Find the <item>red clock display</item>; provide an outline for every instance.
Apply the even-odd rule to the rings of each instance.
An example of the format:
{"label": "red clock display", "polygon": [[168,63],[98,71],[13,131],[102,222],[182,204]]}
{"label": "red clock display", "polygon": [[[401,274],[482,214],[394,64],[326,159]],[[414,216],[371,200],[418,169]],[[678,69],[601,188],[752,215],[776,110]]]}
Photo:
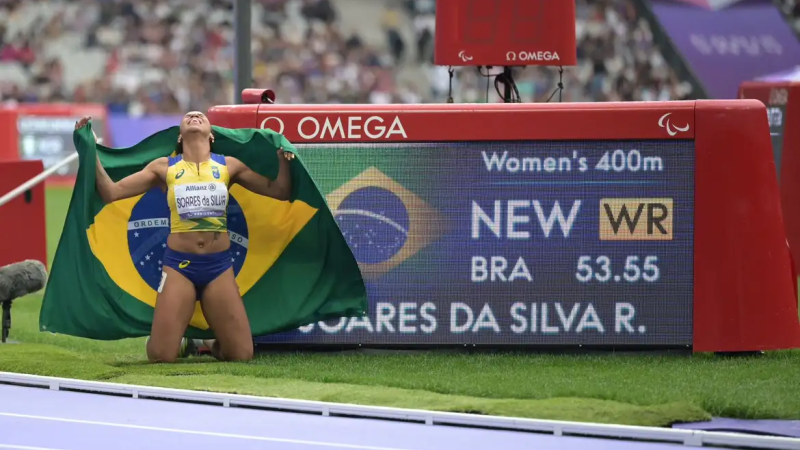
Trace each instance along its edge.
{"label": "red clock display", "polygon": [[[437,4],[436,53],[435,62],[440,65],[503,65],[509,61],[515,61],[515,65],[572,65],[576,63],[575,30],[575,3],[570,1],[542,0],[440,0]],[[514,59],[507,56],[510,51],[514,53]]]}

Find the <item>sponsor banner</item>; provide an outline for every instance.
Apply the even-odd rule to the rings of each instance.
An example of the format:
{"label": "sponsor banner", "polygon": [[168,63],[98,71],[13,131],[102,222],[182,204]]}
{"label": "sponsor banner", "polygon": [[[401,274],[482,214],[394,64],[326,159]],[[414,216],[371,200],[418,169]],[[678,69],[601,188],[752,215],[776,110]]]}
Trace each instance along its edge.
{"label": "sponsor banner", "polygon": [[318,117],[310,115],[309,116],[293,118],[292,125],[296,120],[296,125],[287,130],[285,121],[281,118],[276,116],[267,116],[260,121],[260,128],[273,130],[283,134],[294,131],[301,140],[331,140],[335,139],[358,140],[362,139],[375,140],[402,140],[409,139],[399,115],[389,115],[385,116],[375,115],[367,116],[353,114],[355,115],[333,117],[327,116]]}
{"label": "sponsor banner", "polygon": [[[282,133],[292,142],[407,142],[420,141],[431,142],[473,140],[485,140],[487,130],[504,129],[504,140],[540,139],[567,140],[575,138],[575,124],[564,121],[555,111],[579,110],[583,119],[580,124],[582,136],[594,139],[617,139],[621,135],[642,139],[690,139],[694,137],[694,102],[675,102],[662,109],[644,105],[639,108],[620,109],[612,115],[606,114],[608,106],[600,104],[561,105],[553,104],[549,109],[527,110],[527,105],[510,106],[477,105],[467,114],[446,105],[425,105],[412,111],[396,107],[375,107],[370,111],[347,105],[328,111],[324,108],[311,109],[288,106],[263,107],[258,110],[256,123],[258,127]],[[228,109],[208,113],[214,122],[236,123]]]}
{"label": "sponsor banner", "polygon": [[[694,144],[692,140],[554,141],[322,144],[297,144],[304,161],[326,198],[365,276],[370,302],[369,316],[309,324],[295,331],[256,338],[258,343],[357,344],[569,344],[692,345],[693,290]],[[387,133],[392,121],[385,121]]]}
{"label": "sponsor banner", "polygon": [[712,98],[725,99],[736,98],[740,84],[765,74],[783,71],[794,67],[800,60],[800,43],[776,6],[769,0],[747,0],[735,2],[711,2],[706,5],[674,0],[652,0],[653,12],[679,52]]}

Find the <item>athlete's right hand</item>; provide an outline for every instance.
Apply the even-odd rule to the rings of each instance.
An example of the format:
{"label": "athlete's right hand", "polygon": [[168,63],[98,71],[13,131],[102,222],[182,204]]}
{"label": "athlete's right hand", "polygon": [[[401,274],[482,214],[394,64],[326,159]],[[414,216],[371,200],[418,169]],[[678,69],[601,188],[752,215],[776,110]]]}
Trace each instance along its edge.
{"label": "athlete's right hand", "polygon": [[77,130],[83,127],[91,121],[91,117],[89,116],[83,116],[80,120],[76,122],[75,126],[75,130]]}
{"label": "athlete's right hand", "polygon": [[[91,116],[83,116],[75,125],[75,130],[77,130],[83,127],[91,121]],[[99,143],[99,140],[95,132],[93,131],[94,138],[96,143]]]}

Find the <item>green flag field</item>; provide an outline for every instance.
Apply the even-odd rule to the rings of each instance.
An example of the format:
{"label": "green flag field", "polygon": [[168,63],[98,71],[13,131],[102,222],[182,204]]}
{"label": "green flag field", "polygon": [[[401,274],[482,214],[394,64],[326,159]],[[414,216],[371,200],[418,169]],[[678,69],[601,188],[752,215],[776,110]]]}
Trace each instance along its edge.
{"label": "green flag field", "polygon": [[[557,355],[514,353],[453,353],[431,352],[389,353],[385,352],[275,353],[260,354],[249,363],[219,363],[209,357],[189,358],[172,365],[153,365],[146,362],[144,338],[100,341],[39,331],[39,316],[43,292],[14,302],[11,337],[17,344],[0,345],[0,371],[210,391],[337,402],[563,420],[636,425],[665,426],[678,422],[698,421],[717,416],[740,418],[772,418],[797,419],[800,415],[800,397],[797,393],[800,359],[799,351],[771,352],[759,358],[723,358],[710,355]],[[72,191],[68,188],[48,187],[46,197],[49,256],[52,261],[65,222]]]}

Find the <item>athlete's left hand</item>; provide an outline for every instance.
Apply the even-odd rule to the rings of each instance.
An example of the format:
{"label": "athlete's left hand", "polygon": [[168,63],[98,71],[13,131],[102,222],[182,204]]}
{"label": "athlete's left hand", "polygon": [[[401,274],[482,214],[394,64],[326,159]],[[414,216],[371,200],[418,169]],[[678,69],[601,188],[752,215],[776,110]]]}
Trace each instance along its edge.
{"label": "athlete's left hand", "polygon": [[289,161],[293,160],[296,156],[294,154],[289,152],[285,152],[282,147],[277,150],[277,154],[280,159],[282,157]]}

